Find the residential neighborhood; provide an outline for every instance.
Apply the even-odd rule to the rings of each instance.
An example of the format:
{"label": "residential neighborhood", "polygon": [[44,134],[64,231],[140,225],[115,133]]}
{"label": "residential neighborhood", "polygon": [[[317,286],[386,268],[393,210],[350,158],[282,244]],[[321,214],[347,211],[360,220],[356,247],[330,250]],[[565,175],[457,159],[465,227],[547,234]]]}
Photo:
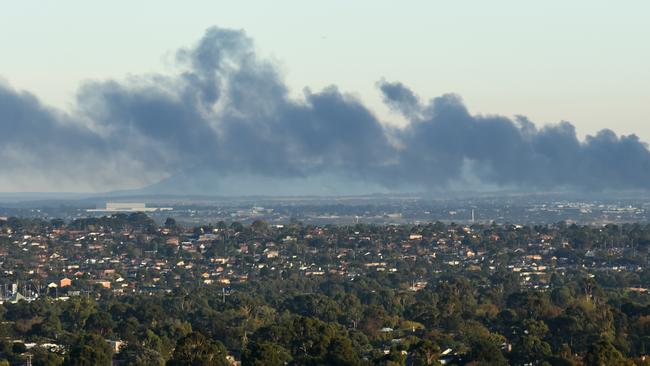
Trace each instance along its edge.
{"label": "residential neighborhood", "polygon": [[[267,281],[288,281],[300,278],[318,283],[336,282],[351,283],[379,278],[390,283],[385,289],[397,296],[417,297],[419,292],[432,289],[454,277],[471,279],[479,292],[498,285],[506,292],[519,291],[551,294],[566,283],[594,282],[591,292],[597,284],[604,289],[640,296],[648,296],[650,227],[639,224],[584,226],[564,223],[537,225],[442,223],[388,225],[358,224],[347,226],[325,225],[306,225],[299,222],[272,225],[258,219],[247,226],[235,221],[196,226],[183,226],[170,217],[160,226],[144,213],[116,213],[110,216],[81,218],[74,221],[9,218],[0,219],[0,262],[2,273],[0,302],[5,306],[42,301],[68,302],[86,298],[98,300],[115,298],[175,296],[181,291],[199,291],[213,294],[215,300],[224,304]],[[383,347],[388,354],[406,335],[394,321],[382,321],[376,330],[367,329],[370,335],[390,335]],[[462,357],[450,342],[445,356],[449,361]],[[40,343],[21,339],[31,347],[55,342],[44,338]],[[106,340],[123,346],[129,342],[113,335]],[[362,316],[341,325],[355,329]],[[122,346],[115,345],[113,352],[117,360]],[[242,354],[236,352],[229,356],[236,361]]]}

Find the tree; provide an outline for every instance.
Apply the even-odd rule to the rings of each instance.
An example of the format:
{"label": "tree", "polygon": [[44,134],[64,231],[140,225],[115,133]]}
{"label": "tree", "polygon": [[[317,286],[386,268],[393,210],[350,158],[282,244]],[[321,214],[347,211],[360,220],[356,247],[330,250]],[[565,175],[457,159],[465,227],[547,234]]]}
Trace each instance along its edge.
{"label": "tree", "polygon": [[85,334],[78,338],[76,342],[71,346],[70,351],[65,361],[64,365],[69,366],[110,366],[112,363],[112,350],[107,341],[97,334]]}
{"label": "tree", "polygon": [[292,358],[288,350],[278,344],[270,342],[253,342],[248,345],[248,347],[242,356],[242,366],[282,366],[292,360]]}
{"label": "tree", "polygon": [[356,366],[362,364],[350,341],[347,337],[337,336],[330,341],[325,358],[326,364],[332,365],[351,366]]}
{"label": "tree", "polygon": [[139,345],[128,344],[120,353],[120,358],[124,363],[124,365],[131,366],[162,366],[165,364],[165,360],[159,352],[155,350]]}
{"label": "tree", "polygon": [[229,364],[226,358],[227,352],[222,343],[208,339],[202,334],[198,332],[192,332],[178,341],[171,358],[167,363],[168,366],[228,366]]}
{"label": "tree", "polygon": [[50,220],[50,226],[51,224],[53,228],[61,228],[65,226],[65,222],[64,220],[59,218],[55,218],[55,219]]}
{"label": "tree", "polygon": [[239,222],[235,221],[231,223],[230,228],[235,232],[242,232],[244,229],[244,225]]}
{"label": "tree", "polygon": [[87,297],[74,297],[65,303],[63,312],[60,318],[67,326],[76,328],[79,327],[84,327],[88,318],[95,310],[95,305],[94,301]]}
{"label": "tree", "polygon": [[376,364],[383,366],[403,366],[406,364],[406,360],[402,352],[393,347],[388,354],[384,355],[377,360]]}
{"label": "tree", "polygon": [[177,223],[175,219],[171,217],[169,217],[165,220],[164,224],[165,228],[171,229],[175,229],[177,227]]}
{"label": "tree", "polygon": [[629,365],[632,363],[627,361],[623,355],[615,348],[609,340],[601,338],[590,346],[585,358],[585,364],[588,366],[624,366]]}
{"label": "tree", "polygon": [[115,324],[111,317],[109,313],[100,311],[94,313],[89,316],[86,322],[85,327],[87,331],[93,331],[105,335],[113,330]]}
{"label": "tree", "polygon": [[411,346],[409,352],[409,356],[411,360],[411,364],[414,366],[433,365],[439,364],[438,359],[440,355],[440,348],[429,340],[422,340],[417,343]]}
{"label": "tree", "polygon": [[324,321],[333,322],[341,315],[341,311],[337,302],[322,294],[301,294],[286,300],[285,303],[285,307],[293,313],[296,313],[303,316],[314,317],[318,318]]}
{"label": "tree", "polygon": [[38,334],[43,337],[56,338],[60,332],[62,328],[61,323],[58,316],[53,314],[49,314],[43,321],[42,323],[38,324],[33,327],[34,332]]}
{"label": "tree", "polygon": [[516,364],[525,364],[538,362],[545,359],[552,354],[550,345],[534,335],[527,335],[520,338],[520,341],[515,345],[512,356],[512,360],[514,360]]}
{"label": "tree", "polygon": [[261,220],[256,220],[251,223],[251,227],[253,230],[254,231],[258,233],[262,232],[268,229],[268,224],[265,222]]}
{"label": "tree", "polygon": [[471,343],[471,350],[468,356],[469,360],[477,362],[478,364],[507,366],[508,363],[498,346],[488,338],[482,337],[473,340]]}
{"label": "tree", "polygon": [[43,349],[36,348],[32,351],[33,355],[32,364],[34,366],[58,366],[62,365],[64,361],[63,357],[56,354]]}

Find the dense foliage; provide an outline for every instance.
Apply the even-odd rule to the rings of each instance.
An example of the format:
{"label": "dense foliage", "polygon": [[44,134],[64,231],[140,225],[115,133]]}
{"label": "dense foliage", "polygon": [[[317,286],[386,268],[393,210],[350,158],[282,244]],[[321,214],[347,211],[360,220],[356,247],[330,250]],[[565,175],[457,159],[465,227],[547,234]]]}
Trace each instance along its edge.
{"label": "dense foliage", "polygon": [[[296,224],[274,229],[259,221],[250,226],[218,224],[214,227],[183,229],[170,219],[163,227],[168,231],[200,235],[204,232],[226,232],[201,253],[157,250],[155,257],[198,262],[229,254],[226,247],[255,242],[279,242],[282,255],[275,262],[255,254],[232,252],[238,263],[249,267],[248,280],[227,285],[190,281],[177,286],[167,284],[158,292],[120,292],[97,288],[63,300],[45,296],[33,301],[5,302],[0,308],[1,357],[12,364],[22,362],[29,353],[33,365],[218,365],[228,365],[239,359],[243,365],[433,365],[444,360],[447,364],[470,365],[620,365],[647,364],[644,357],[650,349],[650,294],[631,287],[650,283],[645,260],[650,239],[650,226],[637,225],[590,227],[561,224],[535,227],[476,225],[470,228],[443,224],[392,227],[370,226],[314,228]],[[134,230],[152,235],[162,230],[142,216],[113,219],[89,219],[72,222],[9,222],[15,231],[26,225],[64,226],[76,230]],[[541,236],[547,244],[537,264],[551,267],[537,282],[526,282],[511,267],[521,248],[536,246]],[[439,238],[451,238],[444,246],[468,248],[476,253],[462,265],[446,265],[448,252],[439,251],[437,257],[422,254],[433,246],[442,246]],[[283,258],[300,257],[302,262],[322,267],[322,274],[308,276],[299,268],[285,266],[277,271]],[[392,270],[365,270],[370,256]],[[125,344],[116,354],[106,340],[120,340]],[[153,240],[132,243],[137,247],[149,247]],[[144,251],[134,251],[130,255],[140,259]],[[346,272],[326,269],[339,268],[344,261]],[[40,345],[27,350],[29,342]],[[282,240],[289,235],[298,240]],[[44,344],[61,346],[47,349]]]}

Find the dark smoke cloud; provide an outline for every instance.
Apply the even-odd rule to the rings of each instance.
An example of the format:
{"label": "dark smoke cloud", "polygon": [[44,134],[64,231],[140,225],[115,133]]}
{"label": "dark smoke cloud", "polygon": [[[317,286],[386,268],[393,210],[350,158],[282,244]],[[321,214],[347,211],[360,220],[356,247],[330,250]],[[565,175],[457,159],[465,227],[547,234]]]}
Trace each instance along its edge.
{"label": "dark smoke cloud", "polygon": [[[0,183],[3,189],[22,190],[41,187],[57,190],[83,189],[100,190],[145,185],[170,176],[176,181],[209,176],[216,186],[220,177],[229,181],[238,176],[272,180],[293,179],[313,183],[315,177],[340,178],[340,182],[364,182],[394,189],[446,189],[461,183],[472,182],[501,187],[529,189],[648,189],[650,185],[650,151],[635,135],[619,136],[606,129],[580,142],[573,126],[567,122],[538,128],[524,117],[477,116],[470,114],[458,96],[444,95],[426,103],[403,84],[380,81],[378,86],[387,105],[404,116],[409,123],[403,128],[389,128],[359,101],[332,86],[317,92],[305,90],[303,98],[292,98],[273,64],[257,57],[252,40],[241,31],[211,28],[195,46],[177,51],[179,72],[175,75],[154,75],[130,78],[127,82],[108,81],[87,83],[80,88],[75,111],[69,115],[45,107],[33,96],[0,85],[0,168],[7,173]],[[203,187],[213,184],[202,182]]]}
{"label": "dark smoke cloud", "polygon": [[384,97],[383,100],[385,104],[395,111],[399,112],[409,119],[417,118],[422,108],[419,98],[409,89],[400,82],[389,83],[383,80],[377,84]]}
{"label": "dark smoke cloud", "polygon": [[[385,83],[381,88],[386,98],[410,116],[420,114],[399,135],[406,147],[400,151],[400,167],[411,173],[412,179],[432,185],[436,182],[450,183],[462,176],[464,167],[471,166],[474,175],[484,182],[505,186],[554,189],[565,188],[597,190],[612,189],[647,189],[650,185],[650,154],[646,145],[633,135],[619,137],[610,130],[603,130],[594,136],[588,136],[583,143],[577,138],[574,126],[567,122],[563,122],[538,129],[524,117],[518,117],[515,121],[499,116],[471,116],[457,95],[447,95],[437,98],[414,113],[411,106],[420,104],[402,96],[411,96],[402,85]],[[388,93],[397,89],[403,91]]]}

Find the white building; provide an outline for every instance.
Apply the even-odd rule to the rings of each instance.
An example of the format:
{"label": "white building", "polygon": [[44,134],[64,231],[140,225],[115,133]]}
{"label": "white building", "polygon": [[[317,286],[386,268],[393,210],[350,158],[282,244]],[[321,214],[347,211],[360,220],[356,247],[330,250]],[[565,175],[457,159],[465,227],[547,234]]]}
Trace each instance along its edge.
{"label": "white building", "polygon": [[88,209],[87,212],[146,212],[165,211],[169,211],[173,208],[162,207],[150,208],[146,207],[145,203],[138,203],[116,202],[107,202],[105,208]]}

